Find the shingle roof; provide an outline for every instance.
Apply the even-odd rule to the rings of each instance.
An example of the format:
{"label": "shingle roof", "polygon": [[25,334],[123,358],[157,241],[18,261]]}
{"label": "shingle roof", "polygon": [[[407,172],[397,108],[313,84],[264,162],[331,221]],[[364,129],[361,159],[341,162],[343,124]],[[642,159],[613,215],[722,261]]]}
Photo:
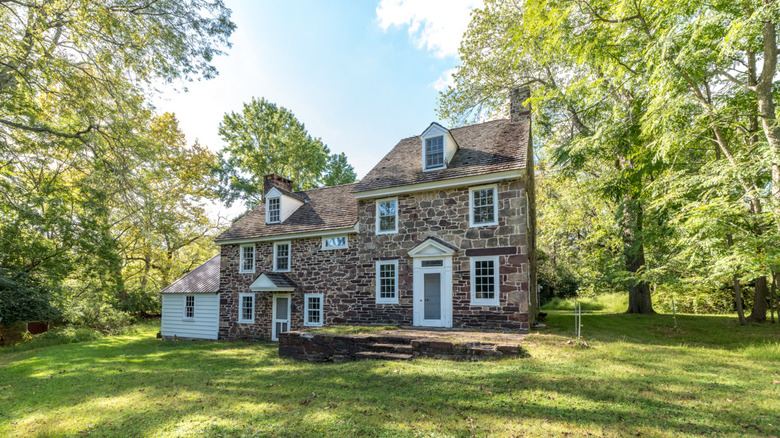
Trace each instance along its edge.
{"label": "shingle roof", "polygon": [[280,224],[265,224],[265,204],[260,204],[237,221],[227,230],[222,233],[216,238],[216,242],[243,239],[248,239],[269,236],[324,231],[345,228],[354,226],[357,221],[357,201],[351,192],[356,184],[347,184],[331,187],[295,192],[299,199],[305,200],[305,204],[298,208],[293,214]]}
{"label": "shingle roof", "polygon": [[530,121],[512,122],[508,118],[454,129],[449,131],[459,147],[446,169],[422,172],[421,138],[417,136],[401,140],[355,187],[354,192],[361,192],[484,174],[513,170],[525,169],[530,125]]}
{"label": "shingle roof", "polygon": [[220,255],[218,254],[213,257],[204,263],[175,281],[170,285],[163,289],[160,293],[219,293]]}
{"label": "shingle roof", "polygon": [[278,273],[265,273],[265,276],[274,283],[275,286],[281,288],[297,288],[297,285],[288,277],[284,274]]}

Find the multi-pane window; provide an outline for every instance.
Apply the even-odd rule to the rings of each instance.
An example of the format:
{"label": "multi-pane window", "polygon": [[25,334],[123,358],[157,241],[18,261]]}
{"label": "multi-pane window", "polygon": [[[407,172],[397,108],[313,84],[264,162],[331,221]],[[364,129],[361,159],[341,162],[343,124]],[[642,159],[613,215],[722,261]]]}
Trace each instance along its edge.
{"label": "multi-pane window", "polygon": [[244,323],[254,323],[254,294],[239,294],[239,300],[240,304],[239,313],[239,322]]}
{"label": "multi-pane window", "polygon": [[438,137],[430,138],[425,140],[425,169],[428,170],[444,167],[444,147],[443,136]]}
{"label": "multi-pane window", "polygon": [[398,261],[387,261],[385,262],[377,262],[377,275],[376,279],[377,283],[377,303],[398,303]]}
{"label": "multi-pane window", "polygon": [[389,233],[393,233],[397,231],[397,199],[387,199],[383,200],[377,201],[377,234]]}
{"label": "multi-pane window", "polygon": [[323,237],[323,249],[334,249],[347,248],[348,246],[347,236],[340,236],[336,237]]}
{"label": "multi-pane window", "polygon": [[280,223],[280,197],[267,198],[267,223]]}
{"label": "multi-pane window", "polygon": [[195,297],[192,295],[186,295],[185,298],[184,317],[189,319],[194,318],[195,302]]}
{"label": "multi-pane window", "polygon": [[473,305],[499,305],[498,293],[499,289],[498,280],[498,257],[476,257],[471,259],[471,300]]}
{"label": "multi-pane window", "polygon": [[274,244],[274,270],[277,271],[282,271],[282,272],[290,270],[290,242],[278,242]]}
{"label": "multi-pane window", "polygon": [[307,294],[304,296],[305,304],[304,314],[305,318],[304,324],[308,326],[323,326],[323,294]]}
{"label": "multi-pane window", "polygon": [[255,261],[254,262],[255,248],[253,243],[249,245],[242,245],[240,248],[240,272],[245,273],[253,273],[254,269]]}
{"label": "multi-pane window", "polygon": [[496,186],[482,187],[471,190],[471,226],[484,225],[493,225],[497,224],[497,211]]}

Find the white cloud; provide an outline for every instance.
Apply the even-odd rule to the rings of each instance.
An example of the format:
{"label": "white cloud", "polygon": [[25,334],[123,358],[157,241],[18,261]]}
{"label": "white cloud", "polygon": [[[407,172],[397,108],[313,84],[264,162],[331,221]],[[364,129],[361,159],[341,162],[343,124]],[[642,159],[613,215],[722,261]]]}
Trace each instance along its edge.
{"label": "white cloud", "polygon": [[392,26],[402,27],[407,26],[410,37],[419,48],[433,52],[438,57],[456,56],[460,41],[469,23],[471,10],[483,6],[483,0],[381,0],[376,11],[379,26],[386,31]]}
{"label": "white cloud", "polygon": [[453,75],[457,70],[457,68],[453,68],[446,71],[435,81],[431,85],[437,92],[441,92],[445,91],[448,87],[453,86],[453,88],[455,84]]}

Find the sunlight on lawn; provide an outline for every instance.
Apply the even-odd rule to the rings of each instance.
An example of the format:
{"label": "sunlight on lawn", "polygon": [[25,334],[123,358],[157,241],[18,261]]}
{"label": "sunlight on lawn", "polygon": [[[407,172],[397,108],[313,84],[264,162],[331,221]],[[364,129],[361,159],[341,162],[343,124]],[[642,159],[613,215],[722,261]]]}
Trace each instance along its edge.
{"label": "sunlight on lawn", "polygon": [[770,325],[742,328],[734,335],[730,319],[689,316],[680,319],[683,330],[669,333],[667,315],[639,318],[628,315],[590,314],[584,320],[591,348],[569,346],[571,313],[550,312],[548,330],[530,335],[523,342],[532,357],[481,362],[455,362],[427,359],[402,362],[303,363],[279,358],[276,343],[162,342],[153,338],[157,328],[149,324],[130,335],[78,344],[60,345],[4,355],[0,349],[0,382],[9,382],[0,386],[0,436],[61,435],[134,436],[502,436],[623,435],[662,436],[712,435],[737,437],[774,435],[780,422],[780,389],[776,342],[766,341],[778,330]]}

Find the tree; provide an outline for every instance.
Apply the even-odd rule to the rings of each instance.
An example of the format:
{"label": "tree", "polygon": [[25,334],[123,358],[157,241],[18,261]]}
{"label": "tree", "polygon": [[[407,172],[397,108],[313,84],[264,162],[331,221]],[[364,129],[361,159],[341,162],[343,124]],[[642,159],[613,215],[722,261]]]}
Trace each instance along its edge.
{"label": "tree", "polygon": [[155,150],[156,160],[134,163],[131,173],[132,185],[129,189],[132,195],[112,212],[114,226],[112,232],[119,244],[119,252],[123,260],[123,288],[120,292],[120,305],[130,311],[159,311],[159,291],[179,277],[214,255],[216,249],[211,239],[220,229],[219,219],[216,223],[208,216],[208,207],[217,181],[210,172],[216,162],[215,154],[197,143],[188,147],[174,114],[166,113],[152,119],[147,129],[149,146]]}
{"label": "tree", "polygon": [[212,77],[217,73],[211,62],[227,44],[235,25],[229,20],[230,12],[220,0],[161,0],[142,2],[127,0],[92,1],[0,0],[0,267],[24,273],[69,296],[84,296],[92,293],[105,299],[122,288],[121,261],[112,231],[115,209],[132,200],[133,170],[156,159],[156,149],[143,137],[153,111],[144,96],[154,93],[161,83]]}
{"label": "tree", "polygon": [[250,208],[261,202],[263,183],[262,179],[265,174],[274,173],[291,179],[296,190],[304,190],[324,185],[334,185],[355,182],[356,175],[344,154],[330,154],[329,148],[318,138],[312,138],[307,132],[304,125],[296,119],[292,112],[265,100],[253,98],[251,102],[245,103],[241,113],[233,112],[226,114],[219,128],[220,135],[228,145],[219,152],[219,161],[215,171],[220,178],[219,197],[229,205],[236,200],[244,200]]}

